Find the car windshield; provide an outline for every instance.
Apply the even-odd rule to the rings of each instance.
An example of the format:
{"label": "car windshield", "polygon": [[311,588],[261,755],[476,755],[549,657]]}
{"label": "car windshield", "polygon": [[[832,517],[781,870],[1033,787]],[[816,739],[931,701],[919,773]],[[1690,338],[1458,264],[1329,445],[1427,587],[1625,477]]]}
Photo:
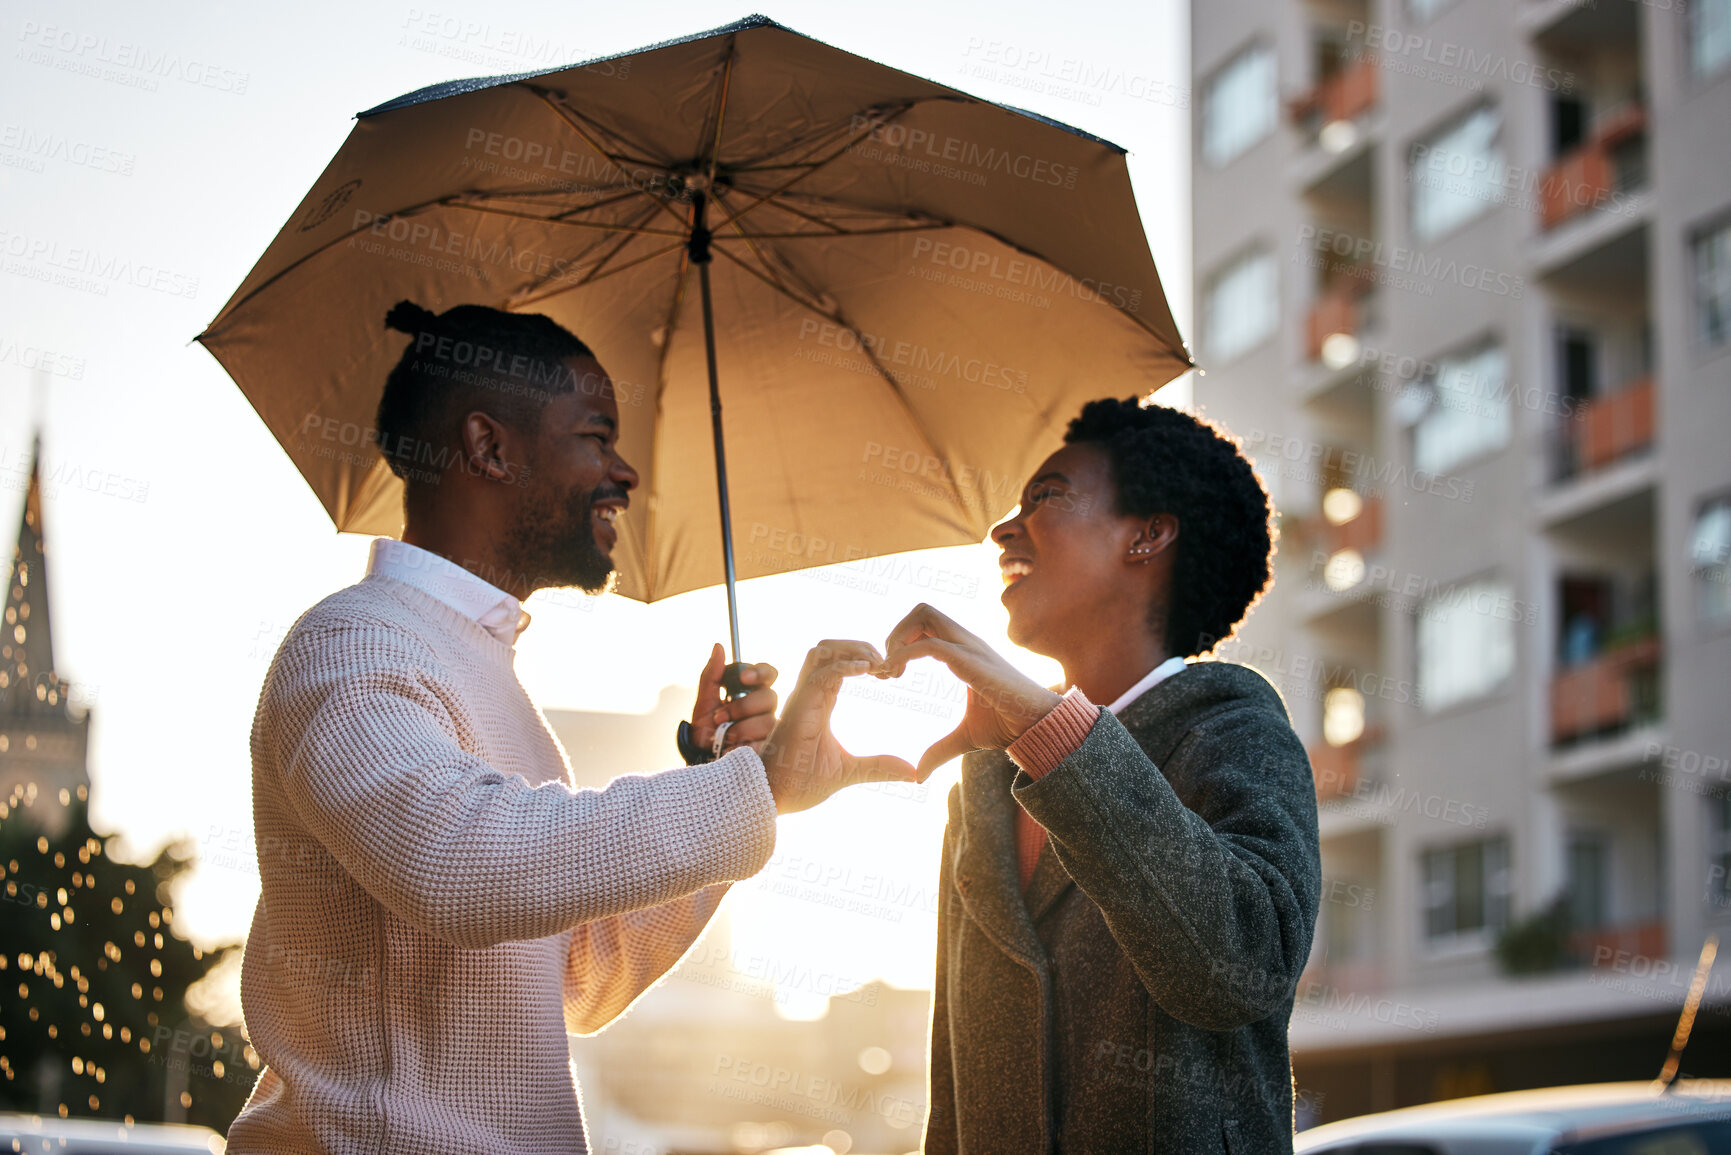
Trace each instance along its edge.
{"label": "car windshield", "polygon": [[1681,1124],[1554,1147],[1551,1155],[1731,1155],[1731,1121]]}

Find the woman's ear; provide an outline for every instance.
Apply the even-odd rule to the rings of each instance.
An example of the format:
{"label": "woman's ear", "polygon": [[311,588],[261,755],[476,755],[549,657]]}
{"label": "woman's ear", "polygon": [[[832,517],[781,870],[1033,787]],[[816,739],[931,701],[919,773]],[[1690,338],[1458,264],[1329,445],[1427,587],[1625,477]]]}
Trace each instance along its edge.
{"label": "woman's ear", "polygon": [[1169,551],[1179,537],[1179,523],[1177,518],[1169,513],[1155,514],[1138,532],[1130,547],[1130,561],[1139,564],[1146,563]]}

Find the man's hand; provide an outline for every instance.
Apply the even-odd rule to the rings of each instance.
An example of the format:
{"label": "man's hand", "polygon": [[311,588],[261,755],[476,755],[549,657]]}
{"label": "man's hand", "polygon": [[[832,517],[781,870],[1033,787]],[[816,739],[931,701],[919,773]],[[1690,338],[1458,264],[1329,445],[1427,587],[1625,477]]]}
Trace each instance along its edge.
{"label": "man's hand", "polygon": [[717,642],[700,677],[698,692],[691,719],[692,738],[706,750],[712,748],[715,734],[722,722],[730,723],[723,740],[723,752],[746,744],[761,753],[763,744],[774,728],[778,694],[771,688],[779,672],[769,664],[743,665],[740,678],[751,690],[744,698],[728,701],[722,692],[722,675],[727,663],[722,645]]}
{"label": "man's hand", "polygon": [[1062,697],[1022,674],[983,641],[928,604],[921,603],[895,627],[886,642],[887,660],[879,676],[900,677],[911,660],[929,656],[942,661],[967,687],[967,708],[961,723],[954,731],[934,743],[921,757],[918,770],[921,781],[945,762],[975,749],[1005,749],[1060,703]]}
{"label": "man's hand", "polygon": [[915,767],[894,756],[855,757],[841,747],[830,731],[830,719],[843,678],[879,670],[883,659],[871,644],[857,641],[824,641],[811,650],[781,719],[760,752],[764,760],[770,789],[778,813],[790,813],[811,808],[846,786],[869,781],[916,781]]}

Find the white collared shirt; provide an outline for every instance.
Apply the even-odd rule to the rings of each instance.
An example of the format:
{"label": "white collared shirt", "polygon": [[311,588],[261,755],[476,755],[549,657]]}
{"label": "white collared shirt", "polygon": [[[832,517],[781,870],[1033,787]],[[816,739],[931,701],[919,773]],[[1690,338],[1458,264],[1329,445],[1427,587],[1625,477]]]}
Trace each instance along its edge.
{"label": "white collared shirt", "polygon": [[531,620],[518,599],[457,564],[420,547],[390,538],[377,538],[371,545],[367,575],[379,574],[411,585],[470,618],[503,644],[514,647],[515,641]]}
{"label": "white collared shirt", "polygon": [[1186,668],[1185,658],[1181,656],[1174,656],[1156,667],[1106,708],[1116,716],[1139,697],[1164,680]]}

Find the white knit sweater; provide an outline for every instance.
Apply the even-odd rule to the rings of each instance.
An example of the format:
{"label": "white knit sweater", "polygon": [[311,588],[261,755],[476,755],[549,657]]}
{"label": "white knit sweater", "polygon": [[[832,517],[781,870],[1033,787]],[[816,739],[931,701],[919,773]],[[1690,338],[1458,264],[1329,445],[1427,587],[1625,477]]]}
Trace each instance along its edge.
{"label": "white knit sweater", "polygon": [[583,1152],[586,1142],[565,1032],[592,1033],[619,1015],[690,948],[732,881],[757,873],[774,849],[775,812],[760,760],[745,747],[707,765],[617,779],[602,791],[574,790],[564,753],[514,675],[511,650],[464,615],[403,582],[375,575],[315,605],[288,634],[267,675],[252,733],[255,833],[263,887],[244,957],[242,990],[247,1029],[266,1067],[229,1136],[229,1152],[370,1153]]}

